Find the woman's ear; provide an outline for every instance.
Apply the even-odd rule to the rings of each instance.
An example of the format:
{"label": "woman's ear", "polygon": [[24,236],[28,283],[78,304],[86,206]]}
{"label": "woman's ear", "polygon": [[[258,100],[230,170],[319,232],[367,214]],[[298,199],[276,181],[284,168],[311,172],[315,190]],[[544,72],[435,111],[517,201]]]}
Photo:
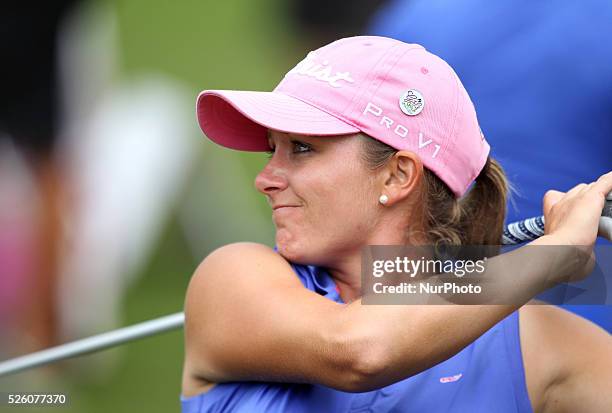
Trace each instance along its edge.
{"label": "woman's ear", "polygon": [[397,152],[386,165],[385,180],[382,193],[389,198],[385,205],[389,206],[408,198],[416,189],[420,187],[424,171],[422,162],[418,156],[413,152],[401,150]]}

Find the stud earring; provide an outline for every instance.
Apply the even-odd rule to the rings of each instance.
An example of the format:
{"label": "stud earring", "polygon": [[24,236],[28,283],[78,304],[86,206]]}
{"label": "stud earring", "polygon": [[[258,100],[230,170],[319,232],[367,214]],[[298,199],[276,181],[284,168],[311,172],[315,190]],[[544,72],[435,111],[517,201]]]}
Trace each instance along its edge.
{"label": "stud earring", "polygon": [[388,196],[383,194],[379,198],[379,202],[383,205],[385,205],[388,201]]}

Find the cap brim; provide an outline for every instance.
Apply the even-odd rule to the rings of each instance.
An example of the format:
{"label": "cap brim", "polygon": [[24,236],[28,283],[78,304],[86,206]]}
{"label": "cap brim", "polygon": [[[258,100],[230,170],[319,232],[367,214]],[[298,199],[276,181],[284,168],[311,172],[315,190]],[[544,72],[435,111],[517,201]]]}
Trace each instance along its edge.
{"label": "cap brim", "polygon": [[206,136],[218,144],[233,149],[248,151],[265,151],[269,149],[267,134],[268,129],[289,133],[324,136],[341,135],[360,132],[357,128],[315,107],[293,97],[277,92],[230,91],[224,90],[208,90],[200,93],[197,100],[197,116],[200,127]]}

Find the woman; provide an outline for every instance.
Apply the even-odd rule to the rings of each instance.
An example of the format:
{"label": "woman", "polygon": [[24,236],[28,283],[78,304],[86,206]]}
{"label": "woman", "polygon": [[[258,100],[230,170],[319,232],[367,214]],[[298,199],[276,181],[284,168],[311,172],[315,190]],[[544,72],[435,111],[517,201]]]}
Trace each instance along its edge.
{"label": "woman", "polygon": [[[349,412],[494,411],[602,411],[611,405],[612,353],[610,338],[604,331],[562,310],[545,306],[520,306],[547,287],[570,276],[584,276],[593,266],[590,260],[554,256],[542,250],[537,263],[516,273],[526,277],[515,290],[520,304],[479,306],[385,306],[361,304],[361,250],[367,245],[500,244],[507,188],[502,169],[489,155],[489,147],[480,130],[470,98],[450,66],[421,47],[379,37],[357,37],[338,40],[311,53],[285,76],[274,92],[204,91],[198,99],[198,118],[205,135],[221,145],[240,150],[271,151],[271,159],[254,182],[269,201],[276,230],[276,249],[249,243],[232,244],[212,252],[197,269],[188,289],[186,301],[186,356],[183,375],[182,404],[184,412],[232,411]],[[580,246],[590,254],[605,194],[612,189],[612,172],[593,183],[579,185],[566,194],[550,191],[543,201],[548,234],[531,244]],[[492,273],[502,272],[506,254],[488,260]]]}

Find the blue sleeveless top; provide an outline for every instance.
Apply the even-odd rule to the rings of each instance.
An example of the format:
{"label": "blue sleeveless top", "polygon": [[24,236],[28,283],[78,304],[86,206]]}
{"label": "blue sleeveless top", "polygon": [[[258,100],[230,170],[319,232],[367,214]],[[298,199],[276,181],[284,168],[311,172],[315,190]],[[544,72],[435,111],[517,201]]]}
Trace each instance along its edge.
{"label": "blue sleeveless top", "polygon": [[[501,413],[532,412],[531,403],[528,397],[519,338],[518,312],[514,312],[452,358],[414,376],[377,390],[359,393],[344,392],[320,385],[261,382],[231,382],[217,384],[206,393],[190,397],[181,396],[182,413],[227,412],[237,413],[256,412],[274,413],[279,412],[303,413],[320,412],[347,413],[454,412],[496,412]],[[291,264],[294,270],[306,288],[339,303],[343,302],[330,275],[318,267]]]}

